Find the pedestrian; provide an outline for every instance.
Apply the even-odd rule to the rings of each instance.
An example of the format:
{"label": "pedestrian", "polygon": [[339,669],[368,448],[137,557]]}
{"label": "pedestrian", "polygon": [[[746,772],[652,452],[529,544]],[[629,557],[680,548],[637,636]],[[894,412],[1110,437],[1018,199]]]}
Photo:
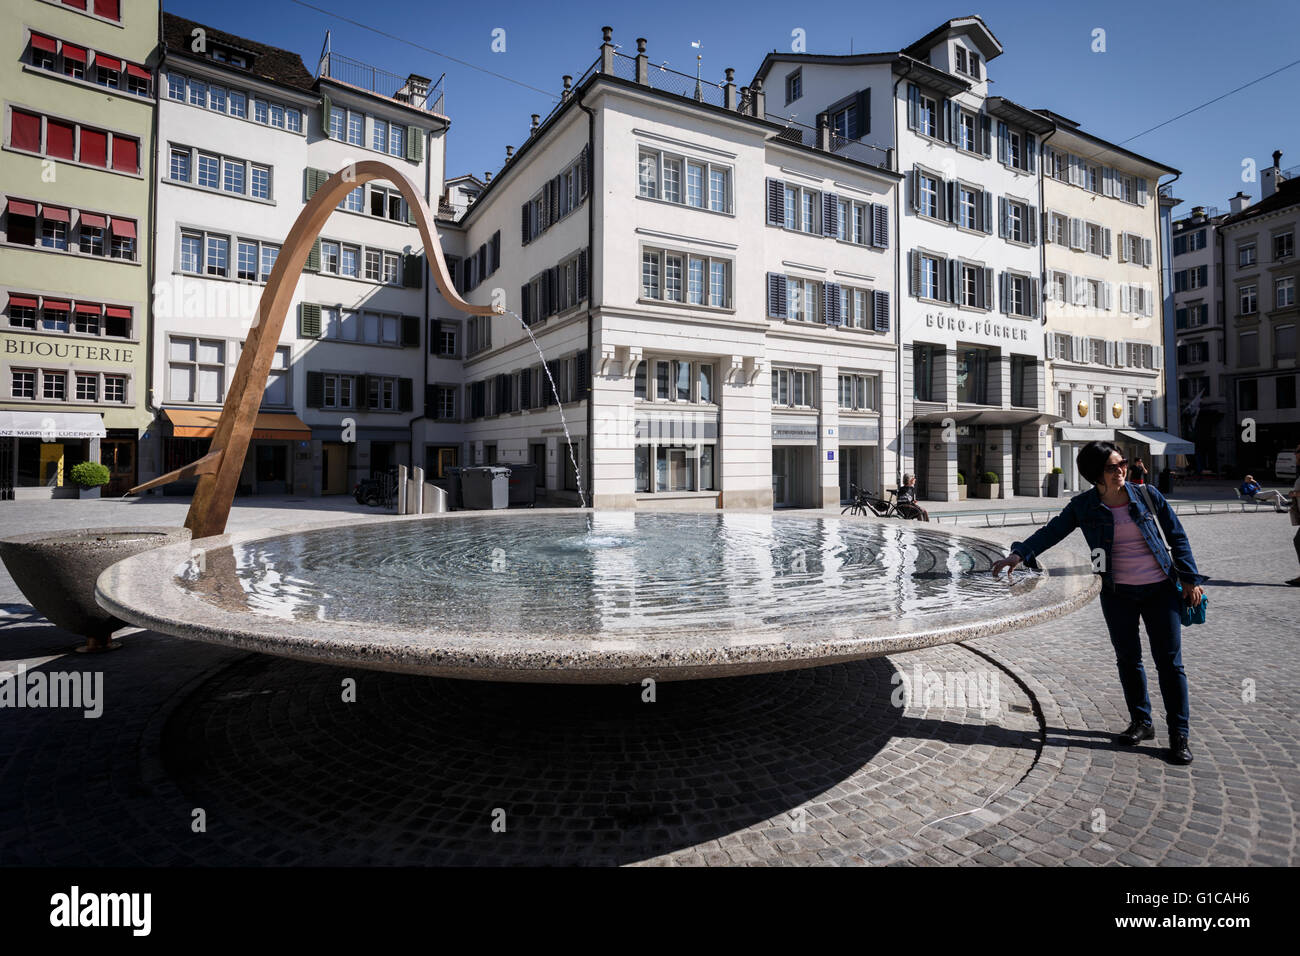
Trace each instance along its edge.
{"label": "pedestrian", "polygon": [[[1081,449],[1076,460],[1079,473],[1094,487],[1074,497],[1057,516],[1023,542],[1014,542],[1009,555],[992,566],[995,578],[1005,567],[1009,573],[1020,563],[1038,571],[1036,557],[1064,539],[1074,528],[1081,528],[1088,545],[1101,561],[1099,571],[1103,581],[1100,602],[1113,647],[1131,725],[1114,739],[1116,743],[1130,746],[1155,736],[1147,690],[1138,625],[1140,619],[1145,626],[1165,708],[1172,763],[1190,764],[1188,687],[1181,657],[1181,600],[1193,605],[1201,603],[1204,578],[1198,571],[1186,533],[1164,496],[1157,489],[1144,489],[1152,504],[1126,480],[1127,462],[1111,442],[1093,440]],[[1158,521],[1173,553],[1166,548],[1155,525]]]}
{"label": "pedestrian", "polygon": [[909,474],[904,474],[903,486],[899,491],[897,499],[898,512],[907,518],[913,519],[919,514],[922,520],[929,522],[928,511],[917,504],[916,476]]}
{"label": "pedestrian", "polygon": [[1148,473],[1141,459],[1135,459],[1132,465],[1131,473],[1128,479],[1135,484],[1145,484]]}

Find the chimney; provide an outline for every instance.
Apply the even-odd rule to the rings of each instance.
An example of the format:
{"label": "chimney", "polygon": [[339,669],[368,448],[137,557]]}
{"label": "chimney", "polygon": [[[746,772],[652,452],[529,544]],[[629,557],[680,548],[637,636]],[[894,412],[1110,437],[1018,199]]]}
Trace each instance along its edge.
{"label": "chimney", "polygon": [[761,78],[756,78],[752,89],[753,97],[752,101],[751,114],[752,115],[761,119],[765,117],[766,113],[765,106],[765,95],[763,89],[763,82]]}
{"label": "chimney", "polygon": [[649,85],[648,72],[648,57],[646,53],[647,39],[642,37],[636,39],[637,51],[637,55],[635,61],[635,79],[638,84],[645,85]]}
{"label": "chimney", "polygon": [[612,27],[605,25],[602,29],[603,39],[600,51],[600,73],[611,74],[615,73],[614,62],[615,49],[612,39]]}
{"label": "chimney", "polygon": [[725,68],[725,81],[723,89],[724,93],[724,108],[732,111],[736,110],[738,105],[737,94],[734,78],[734,68]]}
{"label": "chimney", "polygon": [[1193,206],[1191,214],[1193,219],[1205,219],[1205,206]]}
{"label": "chimney", "polygon": [[530,136],[536,133],[538,129],[540,121],[540,114],[531,114]]}
{"label": "chimney", "polygon": [[1260,180],[1261,186],[1261,200],[1267,199],[1275,193],[1281,180],[1280,167],[1282,152],[1278,150],[1273,152],[1273,166],[1262,171]]}
{"label": "chimney", "polygon": [[506,151],[506,161],[507,163],[512,159],[514,148],[512,145],[508,145],[505,147]]}
{"label": "chimney", "polygon": [[572,75],[563,75],[562,78],[563,85],[562,96],[562,101],[567,101],[572,92]]}
{"label": "chimney", "polygon": [[829,125],[829,119],[827,113],[823,113],[818,115],[817,142],[817,148],[827,152],[831,151],[831,131]]}
{"label": "chimney", "polygon": [[1230,198],[1229,203],[1231,214],[1237,214],[1241,212],[1251,204],[1251,200],[1245,192],[1239,191],[1236,195]]}
{"label": "chimney", "polygon": [[484,180],[485,184],[489,184],[492,179],[492,174],[490,170],[485,172]]}

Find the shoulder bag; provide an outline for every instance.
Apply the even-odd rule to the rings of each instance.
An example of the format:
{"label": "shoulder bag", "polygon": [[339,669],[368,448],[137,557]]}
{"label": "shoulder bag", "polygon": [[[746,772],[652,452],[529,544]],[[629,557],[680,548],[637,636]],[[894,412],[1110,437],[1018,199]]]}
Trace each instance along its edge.
{"label": "shoulder bag", "polygon": [[[1194,606],[1188,603],[1185,598],[1180,601],[1181,618],[1184,626],[1188,626],[1205,623],[1208,606],[1208,595],[1203,594],[1200,603]],[[1158,533],[1170,559],[1170,567],[1174,567],[1172,551],[1170,547],[1145,485],[1136,485],[1156,525]],[[1177,577],[1176,572],[1171,578],[1181,598],[1184,591],[1182,583]]]}

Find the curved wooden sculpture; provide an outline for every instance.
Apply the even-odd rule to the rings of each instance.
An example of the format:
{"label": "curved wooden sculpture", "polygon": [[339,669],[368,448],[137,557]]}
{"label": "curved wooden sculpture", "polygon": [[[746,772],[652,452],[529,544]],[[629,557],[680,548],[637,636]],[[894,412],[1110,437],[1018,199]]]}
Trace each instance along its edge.
{"label": "curved wooden sculpture", "polygon": [[280,333],[298,281],[309,254],[327,219],[347,194],[368,181],[385,180],[398,188],[411,208],[418,211],[416,221],[437,287],[450,306],[471,315],[504,314],[502,307],[473,305],[463,300],[452,285],[432,217],[419,192],[400,170],[385,162],[366,159],[346,167],[329,178],[313,195],[289,231],[262,295],[235,372],[208,453],[195,462],[130,489],[132,494],[184,478],[198,476],[197,486],[185,523],[195,539],[224,533]]}

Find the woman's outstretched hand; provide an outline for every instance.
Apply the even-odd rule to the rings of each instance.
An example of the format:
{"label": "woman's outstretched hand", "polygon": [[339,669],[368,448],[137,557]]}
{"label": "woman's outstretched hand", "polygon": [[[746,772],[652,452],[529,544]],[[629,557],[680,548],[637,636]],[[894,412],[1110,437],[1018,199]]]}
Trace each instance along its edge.
{"label": "woman's outstretched hand", "polygon": [[1004,568],[1007,570],[1007,575],[1009,582],[1011,579],[1011,573],[1018,565],[1022,563],[1022,559],[1020,555],[1013,552],[1005,558],[998,561],[992,566],[992,574],[996,578]]}

